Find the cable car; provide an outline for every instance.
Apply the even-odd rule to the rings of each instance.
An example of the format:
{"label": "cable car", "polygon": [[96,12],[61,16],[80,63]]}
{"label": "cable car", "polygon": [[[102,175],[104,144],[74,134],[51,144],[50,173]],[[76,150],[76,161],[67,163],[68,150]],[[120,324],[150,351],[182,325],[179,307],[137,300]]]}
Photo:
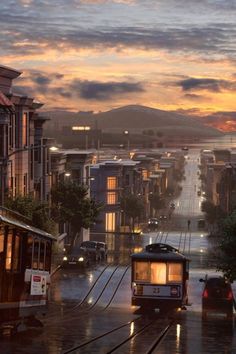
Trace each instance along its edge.
{"label": "cable car", "polygon": [[47,298],[50,279],[52,243],[55,240],[53,236],[41,230],[29,225],[28,220],[19,214],[1,207],[0,210],[0,330],[7,324],[15,329],[24,322],[27,327],[27,320],[35,318],[35,324],[37,321],[35,316],[46,312]]}
{"label": "cable car", "polygon": [[188,304],[187,288],[189,276],[189,259],[180,253],[179,253],[177,249],[169,245],[161,243],[156,243],[146,246],[145,251],[131,255],[132,269],[131,275],[132,300],[132,305],[147,309],[153,309],[158,308],[160,311],[168,309],[169,310],[182,307]]}

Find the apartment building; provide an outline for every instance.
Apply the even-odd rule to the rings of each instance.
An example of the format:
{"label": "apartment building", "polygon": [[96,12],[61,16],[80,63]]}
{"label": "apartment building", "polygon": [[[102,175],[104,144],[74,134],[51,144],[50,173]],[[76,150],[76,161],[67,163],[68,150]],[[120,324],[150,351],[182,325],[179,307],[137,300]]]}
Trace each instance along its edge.
{"label": "apartment building", "polygon": [[21,75],[21,72],[11,68],[0,65],[0,148],[1,198],[0,203],[4,206],[4,200],[7,195],[32,195],[42,201],[49,200],[50,188],[50,160],[48,139],[43,138],[43,125],[47,118],[41,117],[37,114],[37,110],[44,105],[25,95],[20,95],[14,92],[13,81]]}

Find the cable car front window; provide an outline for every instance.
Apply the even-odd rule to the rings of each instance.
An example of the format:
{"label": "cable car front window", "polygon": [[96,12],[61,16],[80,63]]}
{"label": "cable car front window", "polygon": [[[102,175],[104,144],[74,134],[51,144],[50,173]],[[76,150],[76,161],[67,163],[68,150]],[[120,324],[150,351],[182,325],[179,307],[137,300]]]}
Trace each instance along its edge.
{"label": "cable car front window", "polygon": [[155,262],[151,262],[151,284],[166,284],[167,272],[167,267],[166,263]]}
{"label": "cable car front window", "polygon": [[182,282],[183,276],[183,267],[182,263],[169,263],[168,266],[168,282]]}
{"label": "cable car front window", "polygon": [[135,265],[135,272],[134,281],[149,281],[149,263],[147,262],[135,262],[134,267]]}
{"label": "cable car front window", "polygon": [[13,235],[13,231],[11,230],[8,231],[7,242],[7,249],[6,256],[5,269],[7,270],[11,270],[12,262],[12,251]]}
{"label": "cable car front window", "polygon": [[15,271],[19,271],[20,259],[20,235],[18,234],[16,234],[15,237],[14,249],[13,266],[13,270]]}

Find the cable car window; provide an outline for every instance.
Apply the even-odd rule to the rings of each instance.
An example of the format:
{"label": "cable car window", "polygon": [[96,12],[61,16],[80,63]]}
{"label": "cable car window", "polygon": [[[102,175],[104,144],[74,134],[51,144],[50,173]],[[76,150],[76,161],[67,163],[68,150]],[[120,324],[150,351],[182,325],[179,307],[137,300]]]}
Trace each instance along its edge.
{"label": "cable car window", "polygon": [[2,229],[0,229],[0,252],[1,254],[4,250],[4,230]]}
{"label": "cable car window", "polygon": [[167,271],[167,267],[166,263],[155,262],[151,262],[151,283],[154,284],[166,284]]}
{"label": "cable car window", "polygon": [[183,274],[182,264],[180,263],[169,263],[168,266],[168,282],[182,282]]}
{"label": "cable car window", "polygon": [[33,244],[33,238],[32,236],[28,236],[27,244],[26,261],[26,268],[27,268],[31,269],[32,267],[32,260]]}
{"label": "cable car window", "polygon": [[45,270],[50,271],[51,259],[51,244],[50,242],[46,242],[46,250],[45,265]]}
{"label": "cable car window", "polygon": [[20,257],[20,235],[16,234],[15,237],[14,247],[13,260],[13,271],[19,271],[19,269],[20,261],[19,263]]}
{"label": "cable car window", "polygon": [[45,243],[46,242],[42,241],[40,243],[40,252],[39,265],[39,269],[42,270],[44,269],[44,265],[45,251]]}
{"label": "cable car window", "polygon": [[10,230],[8,231],[7,240],[7,247],[6,254],[5,269],[7,270],[11,270],[12,262],[12,246],[13,238],[13,234],[12,230]]}
{"label": "cable car window", "polygon": [[33,269],[38,269],[39,263],[39,242],[38,240],[34,240],[34,246],[33,250],[34,248],[33,255]]}
{"label": "cable car window", "polygon": [[1,228],[0,231],[0,273],[2,269],[4,264],[4,229]]}
{"label": "cable car window", "polygon": [[149,281],[149,263],[147,262],[136,262],[134,263],[135,271],[135,277],[134,281]]}

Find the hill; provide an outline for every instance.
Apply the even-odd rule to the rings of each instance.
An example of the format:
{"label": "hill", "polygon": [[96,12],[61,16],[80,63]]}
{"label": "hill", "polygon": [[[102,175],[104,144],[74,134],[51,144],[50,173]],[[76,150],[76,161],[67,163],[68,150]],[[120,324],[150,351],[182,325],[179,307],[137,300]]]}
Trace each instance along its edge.
{"label": "hill", "polygon": [[51,118],[51,122],[47,123],[47,127],[50,129],[54,124],[54,130],[56,126],[81,125],[88,125],[94,128],[96,127],[103,130],[105,132],[120,133],[127,129],[131,133],[139,134],[146,130],[152,130],[156,132],[160,132],[166,135],[190,136],[203,137],[219,136],[223,134],[216,129],[205,125],[199,120],[190,116],[184,115],[178,113],[156,109],[138,105],[129,105],[104,112],[94,114],[90,113],[83,114],[85,113],[59,112],[49,112],[45,113]]}

